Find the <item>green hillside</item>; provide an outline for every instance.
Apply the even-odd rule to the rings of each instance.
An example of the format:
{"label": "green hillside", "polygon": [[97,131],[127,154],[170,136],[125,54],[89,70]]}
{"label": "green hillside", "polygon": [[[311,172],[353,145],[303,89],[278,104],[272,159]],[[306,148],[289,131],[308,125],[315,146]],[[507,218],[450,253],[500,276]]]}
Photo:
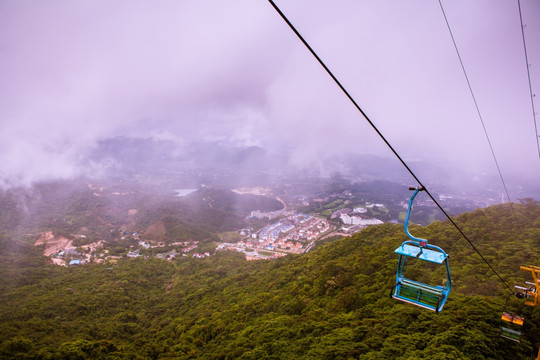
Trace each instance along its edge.
{"label": "green hillside", "polygon": [[[401,226],[388,224],[368,228],[359,234],[327,244],[310,253],[268,261],[247,262],[238,253],[222,252],[205,259],[184,258],[172,262],[156,259],[128,259],[113,265],[91,264],[80,267],[60,267],[47,264],[39,249],[17,241],[6,231],[0,238],[0,359],[359,359],[528,359],[540,343],[540,308],[525,307],[517,299],[510,304],[525,317],[524,338],[520,344],[498,337],[499,320],[508,291],[470,246],[449,223],[436,222],[426,227],[411,227],[411,232],[443,248],[450,254],[453,288],[444,310],[439,314],[391,299],[389,295],[395,279],[397,260],[394,250],[406,237]],[[528,200],[514,205],[517,221],[509,205],[495,206],[460,215],[455,220],[510,286],[525,279],[518,266],[540,263],[540,203]],[[424,282],[436,282],[443,276],[439,269],[427,269],[418,263],[409,269],[409,274]]]}

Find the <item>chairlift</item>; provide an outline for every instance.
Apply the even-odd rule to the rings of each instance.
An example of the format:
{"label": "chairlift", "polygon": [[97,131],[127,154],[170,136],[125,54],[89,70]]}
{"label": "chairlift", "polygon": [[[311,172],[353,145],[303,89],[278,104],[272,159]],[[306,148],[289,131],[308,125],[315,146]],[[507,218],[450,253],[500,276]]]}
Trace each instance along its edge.
{"label": "chairlift", "polygon": [[[396,282],[391,291],[391,297],[424,308],[437,312],[441,311],[447,299],[451,289],[451,279],[447,253],[439,247],[429,244],[427,240],[415,237],[410,234],[408,227],[409,221],[414,199],[419,192],[425,188],[411,188],[408,190],[414,190],[409,202],[404,226],[405,232],[409,239],[396,249],[395,253],[399,254],[399,258],[396,276]],[[419,260],[441,265],[445,265],[446,269],[447,279],[445,286],[427,284],[404,277],[403,272],[407,257],[415,258]]]}
{"label": "chairlift", "polygon": [[522,329],[524,321],[524,318],[520,316],[513,312],[508,311],[508,302],[510,297],[513,295],[520,299],[519,292],[515,294],[509,294],[506,300],[505,307],[500,320],[499,330],[499,335],[504,338],[517,342],[520,342],[523,334]]}
{"label": "chairlift", "polygon": [[[525,305],[534,306],[538,305],[540,299],[538,295],[538,291],[540,279],[540,267],[530,265],[529,267],[521,266],[520,269],[524,271],[530,271],[532,276],[533,282],[525,281],[525,286],[515,285],[517,292],[508,296],[505,304],[505,308],[500,320],[500,330],[499,335],[504,338],[517,342],[520,342],[523,334],[522,327],[524,322],[524,318],[515,314],[514,312],[510,312],[507,310],[508,306],[508,302],[511,296],[514,295],[519,299],[527,299],[524,303]],[[540,351],[537,359],[540,359]]]}
{"label": "chairlift", "polygon": [[522,333],[521,329],[523,325],[524,319],[516,314],[508,312],[503,312],[501,318],[501,322],[499,335],[504,338],[514,341],[519,342],[521,341]]}

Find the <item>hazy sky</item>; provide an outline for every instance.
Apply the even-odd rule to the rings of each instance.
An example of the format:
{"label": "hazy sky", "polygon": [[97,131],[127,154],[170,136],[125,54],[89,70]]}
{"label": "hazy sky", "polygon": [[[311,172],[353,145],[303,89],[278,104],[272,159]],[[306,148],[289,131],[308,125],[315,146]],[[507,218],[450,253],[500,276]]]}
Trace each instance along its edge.
{"label": "hazy sky", "polygon": [[[60,177],[64,178],[94,171],[80,165],[86,153],[100,140],[120,135],[152,137],[177,141],[180,152],[191,140],[228,141],[238,145],[256,145],[271,149],[289,149],[294,164],[311,164],[317,157],[352,152],[392,155],[266,0],[137,1],[63,0],[36,1],[2,0],[0,5],[0,177],[4,183],[24,182]],[[491,153],[447,28],[438,1],[368,1],[276,0],[277,3],[405,160],[436,156],[475,171],[496,172]],[[525,63],[517,1],[457,0],[443,3],[503,175],[540,178],[540,166]],[[533,90],[540,95],[540,1],[521,0]]]}

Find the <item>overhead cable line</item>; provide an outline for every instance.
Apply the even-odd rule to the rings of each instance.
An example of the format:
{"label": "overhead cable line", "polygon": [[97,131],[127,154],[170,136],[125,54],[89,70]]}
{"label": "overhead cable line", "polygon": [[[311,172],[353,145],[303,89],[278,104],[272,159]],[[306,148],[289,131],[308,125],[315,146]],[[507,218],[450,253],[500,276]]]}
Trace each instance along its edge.
{"label": "overhead cable line", "polygon": [[534,104],[534,99],[535,95],[533,94],[531,80],[530,71],[529,69],[530,65],[528,61],[528,57],[525,38],[524,28],[521,9],[520,0],[518,0],[518,6],[520,19],[522,38],[526,64],[527,74],[528,78],[529,90],[531,101],[532,111],[534,123],[535,131],[535,135],[537,144],[539,159],[540,157],[540,136],[538,132],[538,129],[536,116],[536,112]]}
{"label": "overhead cable line", "polygon": [[495,163],[498,172],[505,192],[515,219],[517,224],[520,224],[518,220],[510,197],[498,162],[491,142],[488,133],[482,116],[468,76],[466,71],[459,51],[452,31],[447,17],[442,4],[441,0],[438,0],[448,29],[457,55],[464,75],[471,95],[479,118],[481,123]]}
{"label": "overhead cable line", "polygon": [[486,264],[489,268],[499,279],[506,287],[509,291],[513,293],[513,291],[510,287],[487,260],[480,252],[472,242],[465,234],[428,190],[427,188],[414,173],[393,147],[349,93],[317,54],[274,2],[273,0],[268,0],[272,6],[306,47],[351,102],[375,131],[388,147],[417,182],[451,223],[476,252]]}

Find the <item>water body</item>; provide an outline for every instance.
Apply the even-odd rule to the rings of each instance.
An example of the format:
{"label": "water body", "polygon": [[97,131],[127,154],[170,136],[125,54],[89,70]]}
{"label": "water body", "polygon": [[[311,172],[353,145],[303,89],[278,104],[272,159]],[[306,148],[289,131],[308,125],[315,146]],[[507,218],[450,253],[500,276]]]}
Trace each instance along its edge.
{"label": "water body", "polygon": [[178,190],[173,190],[177,193],[176,196],[182,197],[192,193],[198,190],[199,189],[176,189]]}

